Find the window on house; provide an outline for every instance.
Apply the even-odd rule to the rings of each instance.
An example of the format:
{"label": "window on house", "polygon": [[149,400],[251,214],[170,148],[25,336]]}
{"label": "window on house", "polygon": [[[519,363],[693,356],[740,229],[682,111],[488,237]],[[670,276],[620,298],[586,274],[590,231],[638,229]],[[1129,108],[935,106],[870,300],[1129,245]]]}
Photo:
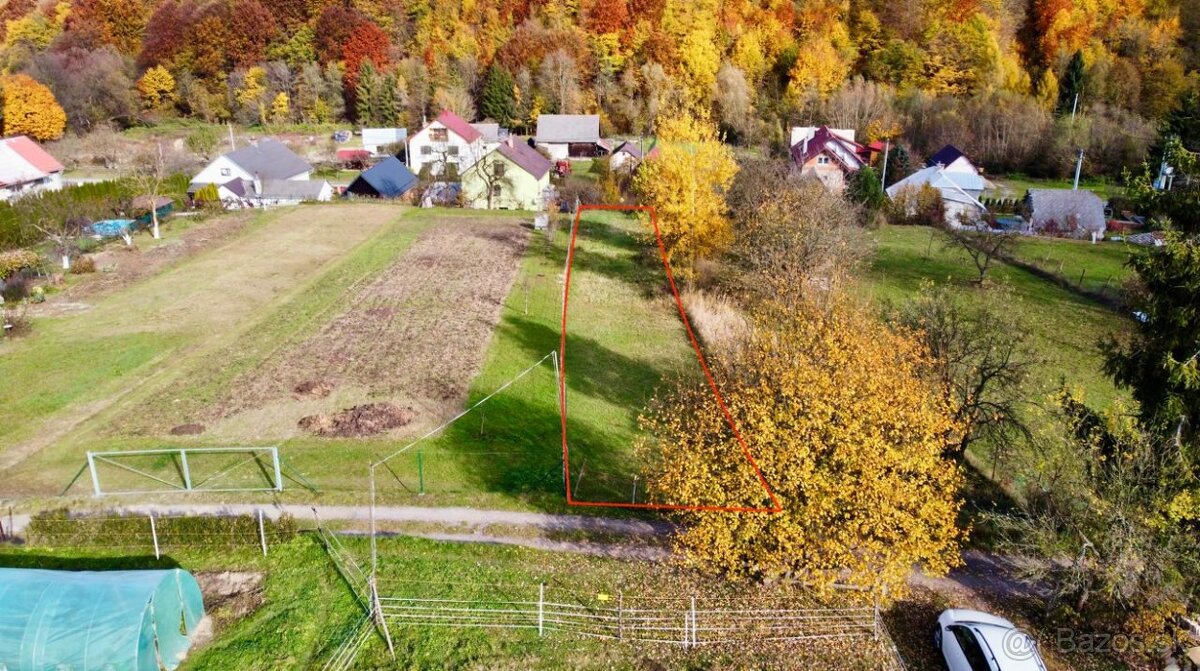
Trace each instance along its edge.
{"label": "window on house", "polygon": [[421,155],[428,156],[432,154],[432,147],[426,145],[421,147]]}
{"label": "window on house", "polygon": [[830,163],[829,157],[823,155],[818,157],[818,161],[817,161],[819,165],[826,165]]}
{"label": "window on house", "polygon": [[497,196],[501,195],[501,185],[497,184],[492,184],[491,191],[493,196]]}
{"label": "window on house", "polygon": [[499,178],[504,177],[506,168],[506,164],[501,162],[494,162],[491,166],[493,176]]}
{"label": "window on house", "polygon": [[231,169],[227,168],[221,168],[220,171],[220,175],[223,176],[230,176],[231,174]]}
{"label": "window on house", "polygon": [[444,128],[435,128],[430,130],[430,139],[434,142],[446,142],[448,139],[448,130]]}
{"label": "window on house", "polygon": [[449,146],[446,151],[448,156],[459,156],[459,146]]}

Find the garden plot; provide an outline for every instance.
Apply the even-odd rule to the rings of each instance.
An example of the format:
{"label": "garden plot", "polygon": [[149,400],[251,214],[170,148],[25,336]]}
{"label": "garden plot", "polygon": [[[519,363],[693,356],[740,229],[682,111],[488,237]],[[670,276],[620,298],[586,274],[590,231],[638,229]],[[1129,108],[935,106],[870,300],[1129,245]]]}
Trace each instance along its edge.
{"label": "garden plot", "polygon": [[282,439],[305,434],[333,437],[361,437],[396,431],[410,432],[439,423],[463,405],[473,375],[479,367],[527,243],[528,233],[513,221],[454,219],[430,227],[390,267],[350,296],[347,306],[309,337],[285,345],[233,380],[227,392],[195,420],[207,426],[207,435],[227,439]]}

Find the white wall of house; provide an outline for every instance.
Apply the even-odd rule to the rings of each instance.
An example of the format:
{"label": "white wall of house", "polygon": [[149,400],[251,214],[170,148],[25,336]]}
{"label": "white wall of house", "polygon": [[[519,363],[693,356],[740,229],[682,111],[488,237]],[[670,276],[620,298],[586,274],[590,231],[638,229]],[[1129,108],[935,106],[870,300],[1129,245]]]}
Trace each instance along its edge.
{"label": "white wall of house", "polygon": [[485,154],[482,138],[470,143],[438,121],[434,121],[426,127],[414,134],[409,141],[407,156],[409,169],[415,174],[419,174],[428,165],[432,176],[444,175],[443,164],[456,164],[459,176]]}
{"label": "white wall of house", "polygon": [[537,143],[537,148],[545,150],[549,155],[552,160],[564,160],[569,158],[569,144],[565,143]]}
{"label": "white wall of house", "polygon": [[943,167],[943,172],[956,173],[964,173],[978,175],[979,173],[973,164],[965,156],[961,156],[949,165]]}
{"label": "white wall of house", "polygon": [[0,187],[0,200],[8,201],[28,195],[45,191],[56,191],[61,189],[63,185],[62,172],[55,172],[45,176],[16,184]]}

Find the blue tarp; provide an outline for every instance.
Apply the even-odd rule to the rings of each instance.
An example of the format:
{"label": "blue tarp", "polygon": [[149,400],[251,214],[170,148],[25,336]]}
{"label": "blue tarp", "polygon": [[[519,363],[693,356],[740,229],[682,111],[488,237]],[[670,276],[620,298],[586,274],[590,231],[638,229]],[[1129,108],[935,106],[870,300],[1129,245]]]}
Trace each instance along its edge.
{"label": "blue tarp", "polygon": [[368,196],[388,198],[397,198],[411,189],[417,184],[418,178],[397,158],[393,156],[384,160],[360,174],[347,188],[347,193]]}
{"label": "blue tarp", "polygon": [[82,572],[0,568],[0,668],[9,671],[43,671],[49,669],[71,669],[77,671],[158,671],[162,667],[175,670],[191,646],[190,636],[204,615],[201,591],[192,575],[180,569],[163,570]]}
{"label": "blue tarp", "polygon": [[134,223],[134,220],[128,219],[114,219],[110,220],[104,220],[95,222],[90,225],[90,229],[93,234],[105,237],[116,237],[127,231]]}

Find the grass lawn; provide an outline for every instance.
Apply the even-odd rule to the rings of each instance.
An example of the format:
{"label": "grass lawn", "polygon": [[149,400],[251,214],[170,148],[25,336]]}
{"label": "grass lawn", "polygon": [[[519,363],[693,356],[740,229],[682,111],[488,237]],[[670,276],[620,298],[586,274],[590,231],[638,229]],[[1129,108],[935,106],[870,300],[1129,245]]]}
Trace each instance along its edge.
{"label": "grass lawn", "polygon": [[1123,284],[1133,273],[1126,265],[1131,256],[1145,249],[1122,242],[1101,242],[1094,245],[1087,241],[1067,239],[1051,239],[1032,237],[1022,237],[1017,247],[1016,256],[1023,261],[1055,274],[1082,289],[1115,297]]}
{"label": "grass lawn", "polygon": [[[1019,199],[1023,198],[1029,189],[1070,189],[1074,187],[1073,179],[1047,179],[1033,178],[1023,175],[1015,174],[989,177],[989,180],[997,187],[984,193],[985,197],[992,198]],[[1123,187],[1106,178],[1095,178],[1083,177],[1080,181],[1080,188],[1092,191],[1105,200],[1120,195],[1125,191]]]}
{"label": "grass lawn", "polygon": [[[1010,316],[1017,318],[1027,333],[1035,355],[1045,361],[1032,373],[1027,394],[1031,400],[1049,406],[1049,395],[1064,383],[1071,389],[1081,391],[1091,407],[1103,408],[1122,395],[1102,372],[1103,359],[1098,346],[1102,338],[1129,326],[1128,320],[1098,302],[1016,266],[996,262],[988,274],[989,282],[1009,291]],[[973,281],[979,274],[964,252],[944,246],[942,233],[926,227],[887,226],[871,233],[877,246],[875,259],[865,274],[863,290],[880,303],[900,304],[916,295],[924,284],[947,285],[969,304],[982,291]],[[1127,248],[1111,243],[1093,245],[1071,241],[1038,239],[1022,241],[1018,254],[1027,259],[1041,261],[1047,255],[1065,261],[1064,276],[1073,264],[1097,269],[1096,273],[1119,273]],[[980,444],[969,455],[976,464],[991,464],[990,447]],[[1014,481],[1009,475],[1000,474],[1006,491]],[[1031,419],[1045,416],[1034,412]]]}
{"label": "grass lawn", "polygon": [[[181,668],[185,671],[320,668],[363,614],[314,535],[304,534],[286,544],[273,546],[265,559],[255,550],[185,550],[167,553],[162,560],[100,551],[65,551],[0,545],[0,566],[69,570],[142,569],[180,566],[196,574],[235,571],[264,573],[261,595],[247,595],[254,603],[251,613],[234,613],[247,604],[235,598],[219,604],[206,593],[207,610],[217,623],[216,638],[190,655]],[[703,585],[702,578],[665,565],[550,553],[522,548],[476,544],[452,544],[406,538],[386,538],[379,541],[381,596],[467,599],[494,603],[537,600],[539,582],[546,584],[547,601],[611,607],[618,593],[624,593],[627,606],[669,596],[651,607],[687,609],[687,595],[699,593],[721,598],[785,597],[790,608],[815,606],[811,596],[769,588],[761,594],[747,594],[745,586]],[[690,652],[674,645],[626,644],[549,632],[541,638],[535,629],[495,629],[390,625],[400,669],[562,669],[729,668],[753,661],[755,668],[817,668],[854,671],[878,668],[878,654],[859,654],[871,641],[829,641],[758,650],[751,643],[734,649],[703,647]],[[372,633],[354,668],[393,668],[381,637]],[[365,558],[367,545],[364,539],[342,539],[351,552]]]}
{"label": "grass lawn", "polygon": [[[1022,269],[998,263],[988,273],[989,281],[1010,289],[1012,314],[1022,322],[1038,355],[1049,360],[1038,372],[1034,383],[1048,389],[1055,387],[1062,378],[1070,385],[1082,388],[1093,405],[1104,406],[1117,396],[1117,390],[1101,372],[1102,358],[1098,350],[1100,338],[1126,327],[1126,321],[1110,309]],[[887,226],[872,233],[878,253],[865,275],[864,289],[878,301],[900,303],[914,296],[924,283],[948,284],[969,301],[980,289],[971,281],[978,276],[974,266],[964,253],[944,246],[941,233],[926,227]],[[1123,246],[1090,245],[1058,240],[1035,240],[1023,242],[1020,252],[1023,256],[1040,259],[1049,253],[1058,258],[1118,272]]]}

